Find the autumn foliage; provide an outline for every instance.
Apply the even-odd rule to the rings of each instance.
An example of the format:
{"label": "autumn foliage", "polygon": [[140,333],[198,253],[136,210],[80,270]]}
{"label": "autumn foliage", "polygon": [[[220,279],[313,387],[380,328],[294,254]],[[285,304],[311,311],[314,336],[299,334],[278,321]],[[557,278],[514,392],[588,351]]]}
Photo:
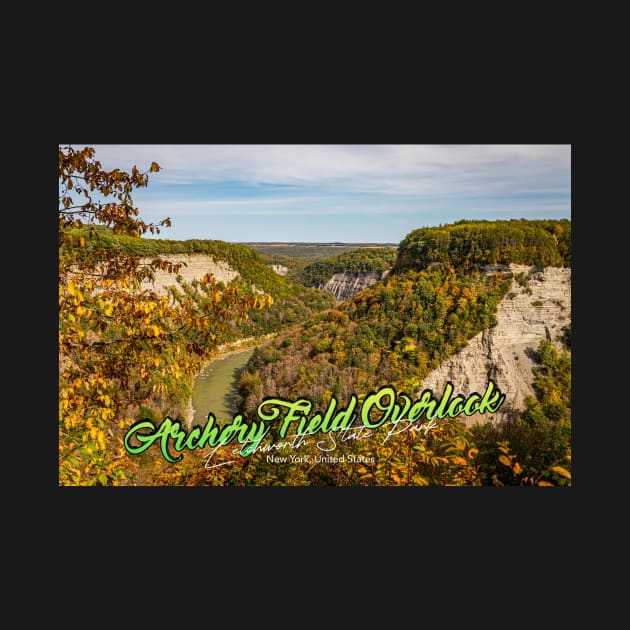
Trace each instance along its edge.
{"label": "autumn foliage", "polygon": [[[242,296],[236,287],[219,287],[212,277],[207,277],[192,290],[159,296],[142,281],[151,279],[156,268],[176,272],[178,268],[158,256],[148,264],[141,264],[140,258],[111,250],[88,247],[91,233],[75,237],[71,230],[97,225],[109,226],[116,233],[137,237],[147,233],[158,234],[161,227],[171,225],[168,218],[155,225],[143,222],[132,198],[133,190],[148,185],[149,174],[159,172],[160,166],[154,162],[143,172],[134,166],[129,174],[118,169],[106,172],[90,147],[79,150],[69,146],[59,148],[59,206],[58,210],[59,274],[59,485],[133,484],[137,465],[129,460],[122,443],[123,432],[137,417],[142,406],[178,416],[183,414],[193,378],[202,360],[216,352],[219,335],[254,306],[254,298]],[[255,306],[264,307],[268,302],[267,296],[259,296]]]}

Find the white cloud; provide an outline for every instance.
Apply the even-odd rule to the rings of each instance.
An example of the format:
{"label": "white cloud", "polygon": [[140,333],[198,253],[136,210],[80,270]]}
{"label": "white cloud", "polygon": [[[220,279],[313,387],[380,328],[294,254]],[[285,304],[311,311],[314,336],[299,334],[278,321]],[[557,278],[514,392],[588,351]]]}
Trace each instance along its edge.
{"label": "white cloud", "polygon": [[152,182],[177,183],[234,181],[252,184],[262,183],[282,185],[319,186],[329,190],[352,192],[383,192],[400,194],[481,193],[485,194],[517,187],[531,192],[552,189],[568,191],[570,187],[570,145],[95,145],[96,155],[106,169],[117,167],[128,169],[134,164],[143,170],[155,160],[164,170],[152,175]]}

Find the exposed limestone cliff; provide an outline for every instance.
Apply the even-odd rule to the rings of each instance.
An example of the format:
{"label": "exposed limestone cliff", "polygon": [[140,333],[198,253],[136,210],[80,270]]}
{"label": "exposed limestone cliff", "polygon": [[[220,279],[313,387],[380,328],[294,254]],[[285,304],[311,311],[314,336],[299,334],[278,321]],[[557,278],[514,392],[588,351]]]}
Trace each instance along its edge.
{"label": "exposed limestone cliff", "polygon": [[343,301],[351,297],[360,291],[374,284],[378,281],[386,277],[390,272],[390,270],[386,270],[382,272],[376,272],[364,273],[356,272],[352,273],[348,272],[335,274],[324,284],[320,284],[317,288],[324,290],[333,294],[337,300]]}
{"label": "exposed limestone cliff", "polygon": [[[162,257],[173,263],[184,263],[177,274],[170,273],[157,269],[153,283],[146,281],[142,287],[153,288],[157,294],[166,294],[166,287],[177,284],[176,276],[181,275],[184,281],[189,283],[195,279],[201,279],[207,274],[213,275],[217,281],[227,284],[240,274],[225,261],[216,259],[211,255],[205,254],[172,254]],[[152,259],[141,259],[141,263],[148,263]]]}
{"label": "exposed limestone cliff", "polygon": [[267,266],[273,270],[273,271],[279,275],[284,276],[288,274],[289,270],[286,266],[278,264],[271,264]]}
{"label": "exposed limestone cliff", "polygon": [[532,385],[533,379],[534,353],[542,339],[550,340],[560,349],[563,328],[571,324],[571,269],[549,267],[540,271],[521,265],[510,265],[510,269],[515,275],[520,272],[531,273],[527,286],[523,287],[514,279],[509,292],[499,305],[496,313],[497,323],[494,327],[484,330],[475,337],[458,353],[447,360],[424,379],[420,390],[429,388],[435,393],[441,393],[447,381],[452,381],[456,393],[468,394],[472,392],[483,393],[490,377],[506,395],[505,401],[495,416],[474,416],[461,418],[469,424],[488,421],[501,422],[511,410],[523,410],[525,396],[534,395]]}

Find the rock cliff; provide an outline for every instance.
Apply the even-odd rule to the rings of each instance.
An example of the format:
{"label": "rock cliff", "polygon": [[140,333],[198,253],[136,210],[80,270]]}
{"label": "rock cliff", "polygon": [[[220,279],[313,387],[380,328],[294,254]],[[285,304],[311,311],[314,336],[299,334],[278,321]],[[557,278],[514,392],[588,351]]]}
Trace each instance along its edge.
{"label": "rock cliff", "polygon": [[510,290],[497,309],[495,326],[479,333],[461,351],[444,362],[424,379],[420,390],[430,389],[437,394],[441,393],[447,381],[453,382],[455,393],[468,394],[472,392],[484,393],[489,378],[493,379],[507,398],[495,416],[474,416],[462,419],[469,424],[490,421],[497,423],[506,419],[510,411],[524,409],[525,396],[534,395],[532,384],[533,380],[534,354],[542,339],[548,339],[560,348],[565,327],[571,324],[571,269],[550,267],[540,270],[520,265],[510,265],[510,269],[515,275],[522,273],[529,277],[524,287],[513,278]]}
{"label": "rock cliff", "polygon": [[267,266],[273,270],[273,271],[279,275],[284,276],[288,274],[289,270],[286,266],[278,264],[271,264]]}
{"label": "rock cliff", "polygon": [[[177,274],[169,273],[165,271],[157,270],[153,282],[144,281],[143,288],[153,288],[157,294],[166,294],[166,287],[177,284],[176,276],[181,275],[184,281],[189,283],[195,279],[201,279],[208,273],[214,276],[217,282],[222,282],[227,285],[230,281],[239,276],[239,273],[235,270],[224,260],[216,259],[211,255],[205,254],[171,254],[162,257],[175,264],[184,263]],[[141,263],[149,263],[152,259],[141,259]]]}
{"label": "rock cliff", "polygon": [[386,277],[390,272],[390,270],[386,270],[382,272],[376,272],[364,273],[356,272],[352,273],[348,272],[335,274],[324,284],[320,284],[317,288],[324,290],[333,294],[337,300],[343,301],[351,297],[360,291],[374,284],[378,281]]}

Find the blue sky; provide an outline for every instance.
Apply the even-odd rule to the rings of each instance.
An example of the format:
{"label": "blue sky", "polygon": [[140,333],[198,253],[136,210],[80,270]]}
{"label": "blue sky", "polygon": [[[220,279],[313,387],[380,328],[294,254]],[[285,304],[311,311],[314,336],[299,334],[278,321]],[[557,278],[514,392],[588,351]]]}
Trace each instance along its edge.
{"label": "blue sky", "polygon": [[149,187],[135,192],[134,199],[144,222],[156,222],[169,216],[173,226],[162,230],[158,238],[177,239],[219,239],[232,242],[262,241],[399,243],[412,229],[466,219],[571,218],[571,145],[153,145],[90,145],[96,149],[95,156],[106,169],[120,168],[129,171],[133,165],[144,171],[155,160],[163,169],[150,175]]}

